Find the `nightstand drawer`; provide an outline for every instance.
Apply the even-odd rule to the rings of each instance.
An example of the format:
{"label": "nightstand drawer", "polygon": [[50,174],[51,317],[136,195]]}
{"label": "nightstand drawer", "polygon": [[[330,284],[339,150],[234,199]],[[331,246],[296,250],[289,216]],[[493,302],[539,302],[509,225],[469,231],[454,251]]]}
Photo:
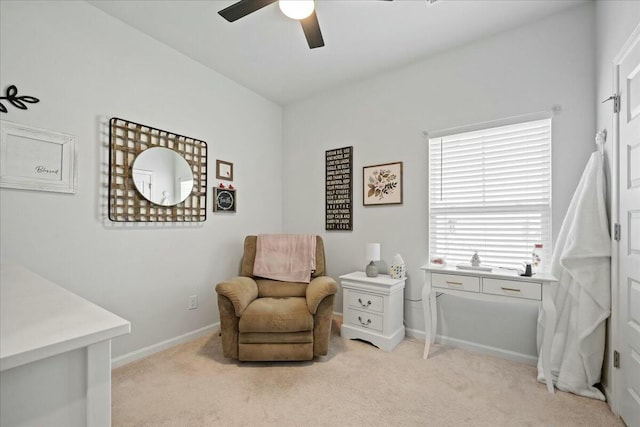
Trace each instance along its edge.
{"label": "nightstand drawer", "polygon": [[349,291],[349,306],[360,309],[370,310],[382,313],[384,305],[383,302],[383,297],[364,293]]}
{"label": "nightstand drawer", "polygon": [[460,275],[448,274],[432,273],[432,286],[440,288],[455,289],[463,291],[480,292],[480,281],[479,277],[466,276]]}
{"label": "nightstand drawer", "polygon": [[542,284],[534,282],[526,282],[506,280],[486,278],[483,278],[482,292],[486,294],[500,295],[505,296],[514,297],[537,300],[542,300]]}
{"label": "nightstand drawer", "polygon": [[350,310],[348,316],[348,323],[358,327],[376,330],[383,333],[383,316],[356,310]]}

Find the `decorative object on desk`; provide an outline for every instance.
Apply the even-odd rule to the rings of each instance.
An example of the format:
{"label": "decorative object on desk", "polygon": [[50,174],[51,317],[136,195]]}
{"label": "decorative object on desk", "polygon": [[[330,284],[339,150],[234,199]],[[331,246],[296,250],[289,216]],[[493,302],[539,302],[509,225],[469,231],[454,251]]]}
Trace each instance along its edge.
{"label": "decorative object on desk", "polygon": [[0,159],[0,187],[30,190],[72,193],[76,193],[77,177],[77,148],[75,136],[37,128],[2,120],[0,124],[0,151],[2,155]]}
{"label": "decorative object on desk", "polygon": [[233,163],[220,160],[216,160],[216,178],[224,180],[233,181]]}
{"label": "decorative object on desk", "polygon": [[[15,107],[24,110],[28,109],[26,103],[38,103],[40,99],[30,96],[17,96],[18,91],[16,85],[10,85],[6,90],[6,96],[0,98],[0,100],[5,100]],[[8,108],[0,101],[0,112],[4,113],[8,113]]]}
{"label": "decorative object on desk", "polygon": [[220,183],[221,187],[214,187],[214,193],[213,212],[236,212],[236,190],[231,188],[227,189]]}
{"label": "decorative object on desk", "polygon": [[443,267],[446,265],[446,261],[445,258],[437,255],[432,255],[430,259],[431,266],[436,267]]}
{"label": "decorative object on desk", "polygon": [[521,276],[526,277],[531,277],[533,273],[532,272],[532,268],[531,264],[527,263],[526,262],[524,273],[520,274]]}
{"label": "decorative object on desk", "polygon": [[480,258],[477,251],[474,251],[474,253],[471,259],[470,263],[472,267],[479,267],[481,263]]}
{"label": "decorative object on desk", "polygon": [[375,262],[380,260],[380,243],[368,243],[366,247],[366,260],[370,262],[367,264],[365,271],[367,277],[377,277],[379,272]]}
{"label": "decorative object on desk", "polygon": [[531,265],[532,269],[532,274],[540,273],[543,269],[542,258],[543,244],[539,243],[534,245],[534,248],[532,252],[532,261]]}
{"label": "decorative object on desk", "polygon": [[389,269],[389,273],[392,278],[397,279],[404,278],[406,274],[406,265],[403,259],[399,253],[394,256],[394,262]]}
{"label": "decorative object on desk", "polygon": [[367,206],[372,205],[403,204],[402,172],[403,162],[396,162],[390,163],[363,167],[363,205]]}
{"label": "decorative object on desk", "polygon": [[325,229],[329,231],[351,231],[353,227],[353,147],[344,147],[325,151]]}

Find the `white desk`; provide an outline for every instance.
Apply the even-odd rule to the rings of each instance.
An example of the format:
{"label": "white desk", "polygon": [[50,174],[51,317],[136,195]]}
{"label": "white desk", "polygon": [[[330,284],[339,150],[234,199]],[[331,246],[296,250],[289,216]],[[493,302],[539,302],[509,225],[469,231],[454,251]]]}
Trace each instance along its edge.
{"label": "white desk", "polygon": [[551,344],[556,317],[556,312],[549,288],[558,279],[548,274],[537,274],[531,277],[523,277],[510,270],[494,269],[490,272],[474,270],[464,270],[453,267],[435,267],[431,265],[426,265],[421,267],[425,274],[425,280],[422,294],[425,319],[425,331],[426,337],[423,358],[427,360],[431,342],[435,340],[437,321],[436,296],[437,292],[479,300],[499,302],[527,302],[542,305],[546,315],[545,325],[541,353],[547,387],[550,393],[554,392],[550,369],[551,349]]}
{"label": "white desk", "polygon": [[[16,398],[5,394],[21,393],[30,398],[17,402],[24,407],[18,409],[3,406],[2,425],[9,425],[19,421],[19,425],[61,425],[63,408],[52,408],[49,413],[34,414],[26,413],[38,402],[23,402],[40,398],[48,402],[59,402],[66,389],[66,384],[49,384],[44,378],[58,378],[54,375],[46,376],[51,370],[66,366],[77,370],[86,368],[86,372],[68,372],[60,377],[68,378],[86,386],[84,395],[76,398],[86,402],[86,408],[82,408],[82,414],[86,413],[86,426],[109,426],[111,417],[111,339],[130,332],[130,322],[56,285],[16,264],[2,262],[0,282],[0,373],[2,377],[3,404],[8,402],[4,399]],[[29,377],[36,371],[43,379],[38,383],[38,378]],[[71,362],[58,362],[68,354]],[[34,384],[34,388],[26,390],[27,384]],[[42,390],[49,391],[48,397]],[[21,413],[11,413],[12,409]]]}

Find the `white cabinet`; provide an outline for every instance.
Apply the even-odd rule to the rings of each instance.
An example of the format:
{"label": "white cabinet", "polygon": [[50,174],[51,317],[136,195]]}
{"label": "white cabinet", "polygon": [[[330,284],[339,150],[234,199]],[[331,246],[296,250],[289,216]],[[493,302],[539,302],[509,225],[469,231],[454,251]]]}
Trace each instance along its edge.
{"label": "white cabinet", "polygon": [[[545,378],[551,378],[551,372],[546,370],[550,367],[550,356],[551,343],[555,322],[556,312],[549,288],[558,281],[553,276],[546,274],[537,274],[532,277],[523,277],[510,270],[495,269],[491,272],[462,270],[445,267],[434,267],[426,265],[420,268],[424,270],[425,278],[422,296],[425,319],[425,333],[426,337],[423,358],[427,359],[431,343],[435,340],[437,321],[436,293],[442,293],[484,301],[513,302],[527,302],[542,305],[546,315],[545,332],[542,343],[541,355],[545,369]],[[553,386],[550,380],[547,385],[549,392],[553,393]]]}
{"label": "white cabinet", "polygon": [[394,279],[387,275],[379,275],[373,278],[369,277],[363,272],[356,272],[340,276],[343,293],[343,324],[341,328],[341,337],[349,339],[363,339],[386,351],[390,351],[401,342],[405,335],[405,330],[403,320],[403,290],[405,286],[405,279]]}
{"label": "white cabinet", "polygon": [[8,427],[13,426],[94,426],[101,427],[111,425],[111,339],[130,333],[130,322],[78,296],[16,264],[2,262],[0,266],[0,407],[0,425]]}

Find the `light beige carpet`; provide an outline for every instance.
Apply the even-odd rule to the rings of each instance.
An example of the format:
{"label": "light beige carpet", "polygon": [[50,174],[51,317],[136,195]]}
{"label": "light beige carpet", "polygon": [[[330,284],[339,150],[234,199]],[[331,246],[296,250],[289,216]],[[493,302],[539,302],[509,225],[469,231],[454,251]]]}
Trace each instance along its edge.
{"label": "light beige carpet", "polygon": [[220,338],[216,334],[184,344],[114,370],[112,388],[113,401],[112,420],[114,426],[581,426],[624,426],[622,422],[610,412],[606,403],[561,392],[551,395],[547,393],[545,385],[536,382],[536,368],[457,349],[435,345],[428,360],[421,359],[423,342],[407,338],[389,354],[367,343],[340,338],[336,319],[329,354],[312,362],[292,363],[241,363],[222,358]]}

